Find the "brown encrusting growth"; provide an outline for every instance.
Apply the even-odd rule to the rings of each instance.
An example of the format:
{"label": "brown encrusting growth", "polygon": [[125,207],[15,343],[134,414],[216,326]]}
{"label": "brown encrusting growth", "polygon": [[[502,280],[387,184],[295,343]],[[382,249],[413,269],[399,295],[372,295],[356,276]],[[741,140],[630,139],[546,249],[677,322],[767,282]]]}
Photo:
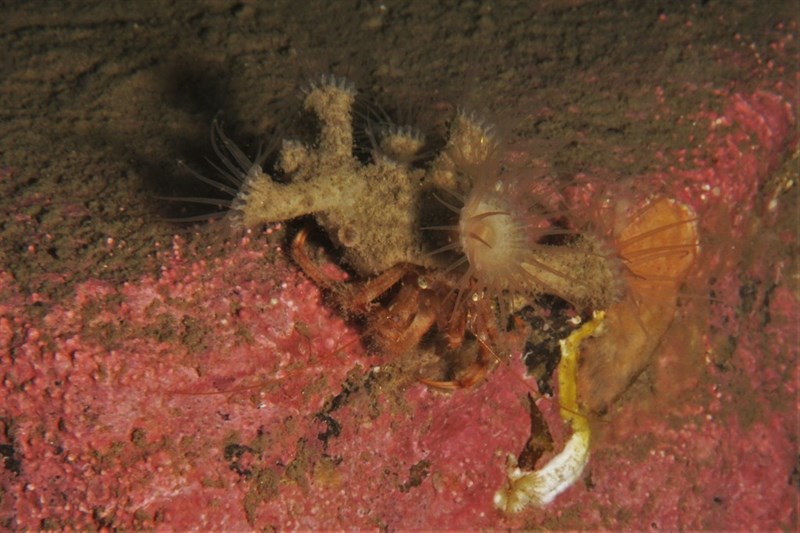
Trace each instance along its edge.
{"label": "brown encrusting growth", "polygon": [[[376,276],[399,264],[452,271],[459,283],[459,298],[488,292],[490,298],[508,294],[555,294],[583,308],[609,305],[613,299],[613,260],[592,237],[553,225],[556,215],[540,207],[530,191],[533,177],[504,176],[497,161],[499,146],[491,128],[473,114],[460,112],[452,119],[444,148],[425,166],[413,165],[425,142],[410,128],[384,128],[375,132],[371,158],[364,164],[354,154],[353,109],[357,91],[347,82],[328,75],[305,90],[304,107],[319,119],[319,134],[314,146],[291,140],[283,141],[273,176],[241,156],[237,149],[226,145],[242,168],[238,179],[243,185],[233,205],[234,217],[247,227],[312,215],[340,249],[344,261],[362,277]],[[561,237],[561,243],[548,244],[546,238]],[[463,206],[454,206],[449,199],[455,197]]]}

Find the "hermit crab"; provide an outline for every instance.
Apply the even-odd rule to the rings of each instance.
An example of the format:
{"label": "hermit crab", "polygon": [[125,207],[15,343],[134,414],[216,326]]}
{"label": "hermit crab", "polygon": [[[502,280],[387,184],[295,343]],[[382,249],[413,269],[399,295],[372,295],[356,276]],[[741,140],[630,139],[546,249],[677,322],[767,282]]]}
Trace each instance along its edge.
{"label": "hermit crab", "polygon": [[[370,155],[365,162],[354,153],[354,109],[357,93],[350,83],[328,75],[302,89],[304,109],[318,117],[319,133],[314,143],[284,140],[270,172],[248,158],[217,128],[214,147],[224,162],[226,183],[201,178],[236,196],[229,204],[233,223],[249,227],[311,215],[337,248],[343,262],[357,281],[350,284],[336,283],[322,275],[304,251],[305,229],[296,237],[292,252],[299,266],[332,296],[344,313],[365,318],[370,339],[380,351],[406,351],[416,346],[425,334],[434,329],[445,338],[447,349],[457,349],[467,334],[481,342],[478,365],[484,367],[505,323],[515,307],[514,296],[528,297],[543,293],[555,294],[583,308],[605,306],[612,300],[614,268],[601,251],[601,243],[564,225],[562,212],[541,202],[520,200],[535,195],[517,173],[503,174],[498,153],[499,144],[492,128],[473,113],[460,111],[452,118],[440,152],[420,165],[419,153],[426,149],[424,138],[408,125],[391,125],[370,131]],[[381,297],[395,286],[399,287],[391,298]]]}
{"label": "hermit crab", "polygon": [[[354,111],[358,92],[349,82],[328,75],[302,89],[304,109],[318,118],[319,132],[314,141],[283,140],[272,169],[249,159],[217,128],[214,147],[223,160],[223,181],[200,178],[234,197],[228,204],[233,223],[246,227],[311,217],[330,240],[351,278],[346,282],[333,278],[312,259],[307,246],[309,229],[300,229],[292,241],[292,258],[346,316],[362,320],[368,346],[383,353],[403,354],[423,346],[444,352],[478,347],[473,365],[459,374],[442,378],[424,377],[420,380],[437,388],[451,389],[477,385],[495,363],[515,349],[504,345],[503,336],[520,311],[540,295],[552,295],[570,303],[581,315],[594,318],[562,342],[559,378],[564,419],[575,431],[565,450],[540,470],[529,472],[519,469],[512,455],[509,460],[508,481],[495,498],[495,506],[506,512],[517,512],[529,503],[546,504],[577,479],[588,458],[589,430],[582,409],[601,410],[641,369],[640,362],[628,366],[618,385],[596,398],[596,376],[609,372],[609,360],[638,309],[644,312],[637,339],[663,333],[663,324],[650,316],[670,315],[669,298],[695,253],[696,239],[691,215],[658,200],[628,220],[627,228],[608,239],[577,226],[555,191],[503,163],[501,145],[492,127],[470,112],[458,111],[451,118],[439,152],[422,158],[426,139],[406,124],[371,129],[367,157],[355,155]],[[655,310],[647,301],[653,294],[667,303]],[[635,342],[636,350],[653,350],[647,342]],[[580,348],[591,344],[594,360]],[[648,292],[648,280],[658,288]]]}

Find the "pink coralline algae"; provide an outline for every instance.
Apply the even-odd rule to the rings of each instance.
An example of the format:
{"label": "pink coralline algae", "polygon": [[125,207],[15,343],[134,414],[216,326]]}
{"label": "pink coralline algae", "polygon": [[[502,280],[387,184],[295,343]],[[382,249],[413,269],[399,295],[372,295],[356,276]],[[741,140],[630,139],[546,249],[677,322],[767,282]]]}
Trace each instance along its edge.
{"label": "pink coralline algae", "polygon": [[[22,294],[10,274],[0,272],[0,448],[4,461],[0,523],[13,528],[167,527],[172,529],[327,528],[443,528],[527,526],[609,528],[797,528],[798,491],[797,430],[797,293],[781,281],[781,268],[740,240],[753,236],[755,215],[766,225],[782,207],[772,204],[764,185],[796,145],[796,95],[783,86],[728,96],[729,107],[713,118],[702,148],[662,156],[683,164],[662,174],[641,177],[642,188],[664,189],[696,209],[703,229],[716,235],[704,264],[714,274],[717,299],[703,307],[702,323],[694,369],[678,362],[684,331],[669,332],[649,374],[654,393],[633,388],[607,420],[595,423],[599,434],[583,479],[548,507],[507,518],[492,507],[492,495],[503,483],[505,453],[519,451],[528,436],[527,393],[531,390],[518,357],[498,367],[481,386],[446,395],[416,384],[413,376],[399,382],[391,363],[363,349],[356,330],[323,303],[319,291],[256,231],[230,245],[222,257],[187,256],[180,237],[156,256],[163,266],[159,276],[134,279],[120,285],[94,280],[78,284],[71,295],[37,310],[39,296]],[[556,398],[538,400],[558,446],[564,439]]]}

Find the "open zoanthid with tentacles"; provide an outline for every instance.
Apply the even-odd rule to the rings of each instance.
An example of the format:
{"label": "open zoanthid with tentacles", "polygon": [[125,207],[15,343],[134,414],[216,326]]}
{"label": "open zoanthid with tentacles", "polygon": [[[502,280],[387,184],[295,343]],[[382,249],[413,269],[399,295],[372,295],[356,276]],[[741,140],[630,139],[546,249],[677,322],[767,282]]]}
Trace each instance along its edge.
{"label": "open zoanthid with tentacles", "polygon": [[[477,355],[471,367],[447,378],[421,380],[443,389],[475,385],[508,350],[501,341],[509,323],[524,323],[517,314],[540,294],[560,297],[585,316],[596,310],[590,331],[583,328],[574,333],[591,348],[579,351],[580,341],[563,341],[559,386],[571,399],[561,414],[575,432],[563,451],[538,470],[522,471],[511,457],[507,485],[499,491],[494,504],[505,512],[518,512],[529,503],[545,504],[576,481],[588,459],[589,428],[578,412],[587,407],[595,411],[605,408],[640,373],[672,316],[675,291],[697,248],[692,214],[668,200],[658,200],[618,225],[622,229],[602,238],[575,225],[568,211],[533,177],[506,169],[501,163],[500,145],[489,126],[469,112],[455,113],[439,151],[433,154],[422,135],[406,125],[368,125],[369,155],[358,157],[354,154],[354,106],[357,94],[351,84],[333,77],[325,77],[303,90],[304,107],[319,119],[319,135],[313,144],[284,139],[273,169],[267,171],[249,159],[218,130],[217,150],[225,159],[227,184],[213,183],[236,196],[230,203],[233,222],[247,227],[311,216],[328,235],[354,279],[346,283],[330,278],[306,251],[307,230],[301,230],[293,240],[292,256],[305,273],[329,295],[344,314],[365,321],[364,334],[371,348],[398,356],[422,345],[443,352],[474,350]],[[635,342],[625,355],[624,339],[633,331]],[[619,374],[613,370],[618,351],[625,362]],[[614,383],[610,388],[591,381],[599,376]]]}

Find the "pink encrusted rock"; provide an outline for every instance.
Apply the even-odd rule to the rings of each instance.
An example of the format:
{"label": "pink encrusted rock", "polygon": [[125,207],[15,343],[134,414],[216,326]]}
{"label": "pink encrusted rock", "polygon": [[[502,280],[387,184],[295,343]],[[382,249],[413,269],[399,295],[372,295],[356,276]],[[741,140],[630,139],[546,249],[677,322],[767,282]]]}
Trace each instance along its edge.
{"label": "pink encrusted rock", "polygon": [[[19,475],[5,477],[7,511],[20,527],[33,528],[46,524],[84,528],[103,520],[126,526],[168,521],[173,527],[246,527],[242,494],[235,489],[242,475],[231,465],[241,458],[239,440],[251,439],[262,427],[271,443],[260,458],[272,465],[288,464],[295,454],[296,441],[306,429],[305,421],[337,390],[345,375],[364,359],[353,332],[320,305],[318,289],[285,265],[265,263],[266,244],[249,244],[246,238],[221,259],[188,261],[181,257],[181,240],[177,238],[158,279],[146,278],[116,286],[94,280],[77,286],[73,299],[53,306],[36,327],[26,317],[24,298],[14,294],[13,281],[6,274],[0,280],[11,297],[4,300],[2,327],[4,429],[20,467]],[[203,513],[186,512],[188,504],[205,509]],[[348,344],[346,352],[335,348]]]}
{"label": "pink encrusted rock", "polygon": [[[37,296],[21,294],[10,275],[0,272],[1,433],[5,464],[0,517],[17,528],[167,527],[172,529],[323,528],[459,528],[537,526],[564,528],[792,528],[797,526],[797,433],[792,430],[797,406],[797,294],[781,284],[767,257],[736,248],[736,258],[750,258],[744,269],[724,257],[726,247],[712,247],[704,258],[719,274],[714,290],[729,296],[693,315],[698,353],[690,368],[675,364],[675,342],[687,332],[673,327],[649,377],[656,393],[635,384],[608,420],[594,424],[597,437],[584,478],[547,508],[505,518],[492,507],[492,496],[504,479],[504,453],[519,452],[529,433],[526,396],[530,389],[517,356],[494,371],[482,385],[445,396],[408,380],[400,389],[381,359],[365,353],[356,332],[321,301],[318,289],[284,260],[268,260],[269,246],[258,233],[233,244],[218,258],[186,257],[179,238],[159,258],[163,266],[158,278],[132,279],[120,285],[93,280],[78,285],[71,296],[47,304],[44,316],[31,311]],[[753,235],[750,212],[762,213],[760,187],[796,144],[796,94],[784,86],[733,94],[699,147],[663,156],[686,164],[639,180],[641,189],[663,190],[691,205],[701,217],[701,226],[724,242]],[[538,400],[559,447],[565,438],[556,398]],[[743,285],[753,289],[752,304],[745,305],[739,297]]]}

